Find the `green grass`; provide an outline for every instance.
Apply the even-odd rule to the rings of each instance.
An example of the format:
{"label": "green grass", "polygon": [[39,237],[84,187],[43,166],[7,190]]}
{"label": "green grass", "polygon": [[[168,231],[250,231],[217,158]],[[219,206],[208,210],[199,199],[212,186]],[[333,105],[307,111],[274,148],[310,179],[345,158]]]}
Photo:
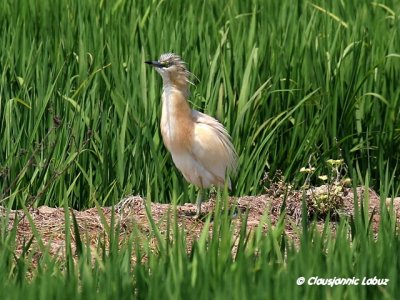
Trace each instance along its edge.
{"label": "green grass", "polygon": [[[186,252],[187,243],[184,231],[178,227],[172,213],[167,232],[161,233],[155,223],[147,238],[140,239],[139,229],[135,226],[132,233],[119,248],[118,243],[119,227],[108,232],[106,237],[100,235],[98,245],[95,249],[86,245],[84,235],[72,241],[70,233],[66,235],[66,262],[60,262],[48,254],[47,246],[39,246],[44,251],[36,268],[31,264],[35,251],[27,251],[14,256],[13,240],[15,233],[2,234],[1,245],[0,285],[4,299],[73,299],[157,299],[161,297],[165,299],[313,299],[356,299],[375,298],[395,299],[400,278],[398,274],[400,263],[398,256],[400,241],[392,214],[385,210],[378,236],[376,239],[361,210],[355,214],[354,219],[342,220],[334,237],[327,222],[322,234],[311,224],[306,228],[298,246],[284,234],[283,218],[265,234],[261,226],[250,234],[242,225],[238,241],[233,238],[229,212],[217,206],[213,221],[214,231],[209,236],[210,217],[205,222],[205,228],[199,239],[192,244],[192,251]],[[296,279],[302,276],[307,280],[312,277],[327,278],[359,278],[359,285],[335,286],[296,285]],[[363,278],[375,278],[390,279],[386,286],[367,286],[362,284]],[[78,261],[73,261],[71,243],[77,247]],[[34,276],[30,280],[24,279],[33,271]],[[150,245],[152,237],[156,239],[156,244]],[[134,264],[131,260],[132,253],[137,260]],[[233,246],[237,245],[237,251],[232,255]],[[264,219],[268,224],[268,215]],[[30,247],[28,240],[26,250]]]}
{"label": "green grass", "polygon": [[[325,174],[329,168],[325,160],[343,158],[354,182],[373,187],[383,198],[399,196],[400,156],[400,2],[392,0],[379,2],[313,1],[156,1],[15,1],[5,0],[0,3],[0,198],[2,205],[12,207],[39,205],[84,208],[115,203],[128,194],[141,194],[153,201],[183,203],[195,200],[195,188],[186,184],[163,145],[159,133],[161,77],[143,63],[148,59],[156,59],[161,53],[173,51],[181,55],[197,78],[192,89],[191,105],[195,108],[215,116],[227,126],[239,155],[240,170],[235,180],[235,195],[260,194],[264,189],[259,183],[266,171],[282,170],[287,181],[300,186],[305,180],[299,170],[311,160],[317,174]],[[71,263],[67,273],[60,271],[56,262],[46,254],[32,281],[23,280],[30,251],[19,259],[13,253],[13,231],[8,232],[2,219],[1,236],[0,284],[13,296],[62,297],[79,292],[81,297],[100,289],[105,297],[128,298],[135,292],[140,297],[177,296],[216,297],[230,293],[230,286],[234,286],[232,298],[253,293],[259,297],[317,298],[324,294],[328,298],[376,295],[394,297],[399,281],[397,274],[399,239],[391,223],[386,220],[376,241],[362,228],[355,233],[351,245],[345,237],[347,223],[342,224],[338,237],[321,236],[315,244],[305,237],[299,251],[288,245],[286,257],[277,250],[282,248],[279,229],[249,241],[235,260],[229,258],[228,239],[222,247],[214,236],[210,242],[203,241],[188,257],[183,251],[182,233],[164,253],[148,253],[149,260],[131,269],[128,253],[135,250],[133,239],[114,255],[104,256],[92,271],[85,262],[91,255],[86,253],[76,266]],[[375,287],[325,288],[305,287],[301,290],[293,283],[299,273],[349,277],[367,274],[388,276],[396,283],[383,290]],[[222,221],[224,238],[229,239],[227,225]],[[153,289],[161,283],[172,285],[163,289]],[[351,227],[360,226],[361,215]],[[219,250],[226,259],[219,261]]]}

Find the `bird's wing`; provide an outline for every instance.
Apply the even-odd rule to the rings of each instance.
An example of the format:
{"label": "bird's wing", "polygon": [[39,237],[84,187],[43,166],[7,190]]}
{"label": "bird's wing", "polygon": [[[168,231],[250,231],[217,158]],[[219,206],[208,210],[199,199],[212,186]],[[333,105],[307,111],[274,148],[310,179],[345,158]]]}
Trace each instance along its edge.
{"label": "bird's wing", "polygon": [[192,117],[195,124],[194,131],[194,142],[191,150],[194,157],[198,162],[206,168],[209,172],[213,174],[223,182],[225,178],[225,173],[227,169],[231,172],[235,172],[237,164],[237,155],[229,135],[223,125],[213,118],[196,110],[192,110]]}

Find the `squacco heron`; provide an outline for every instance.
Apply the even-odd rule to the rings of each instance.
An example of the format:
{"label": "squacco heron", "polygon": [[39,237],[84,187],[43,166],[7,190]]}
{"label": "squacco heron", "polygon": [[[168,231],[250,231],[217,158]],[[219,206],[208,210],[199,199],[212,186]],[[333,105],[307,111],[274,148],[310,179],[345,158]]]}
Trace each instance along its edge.
{"label": "squacco heron", "polygon": [[228,179],[227,185],[231,190],[231,180],[226,176],[226,172],[235,172],[237,165],[237,155],[228,133],[221,123],[214,118],[210,116],[190,108],[188,101],[189,93],[189,72],[184,61],[178,55],[171,53],[161,55],[158,61],[146,61],[146,63],[154,67],[161,76],[163,80],[162,103],[161,132],[164,144],[169,151],[176,166],[181,172],[186,180],[198,187],[196,217],[200,216],[204,190],[212,185],[223,186]]}

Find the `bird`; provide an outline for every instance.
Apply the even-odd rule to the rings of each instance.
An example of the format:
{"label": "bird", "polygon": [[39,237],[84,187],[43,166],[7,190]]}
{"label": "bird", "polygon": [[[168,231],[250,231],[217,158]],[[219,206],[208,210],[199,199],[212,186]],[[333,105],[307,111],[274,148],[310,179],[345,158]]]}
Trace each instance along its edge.
{"label": "bird", "polygon": [[197,207],[195,216],[199,217],[201,213],[201,205],[204,195],[204,189],[214,186],[224,186],[226,183],[231,190],[231,181],[227,175],[236,173],[238,157],[237,153],[232,143],[231,138],[224,126],[215,118],[191,108],[188,101],[190,95],[189,88],[191,74],[186,65],[179,55],[172,53],[166,53],[161,55],[157,61],[145,61],[145,63],[153,67],[161,75],[163,82],[162,94],[161,98],[162,104],[160,127],[164,145],[171,154],[173,162],[183,175],[186,180],[199,188],[196,201]]}

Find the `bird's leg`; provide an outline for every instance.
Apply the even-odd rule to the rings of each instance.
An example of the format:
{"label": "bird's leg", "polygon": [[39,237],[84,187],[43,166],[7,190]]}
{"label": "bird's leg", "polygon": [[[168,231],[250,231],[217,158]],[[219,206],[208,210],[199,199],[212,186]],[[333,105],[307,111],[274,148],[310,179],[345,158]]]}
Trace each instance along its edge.
{"label": "bird's leg", "polygon": [[201,205],[203,198],[203,188],[199,188],[199,189],[196,202],[197,204],[196,216],[199,217],[200,217],[201,211]]}

